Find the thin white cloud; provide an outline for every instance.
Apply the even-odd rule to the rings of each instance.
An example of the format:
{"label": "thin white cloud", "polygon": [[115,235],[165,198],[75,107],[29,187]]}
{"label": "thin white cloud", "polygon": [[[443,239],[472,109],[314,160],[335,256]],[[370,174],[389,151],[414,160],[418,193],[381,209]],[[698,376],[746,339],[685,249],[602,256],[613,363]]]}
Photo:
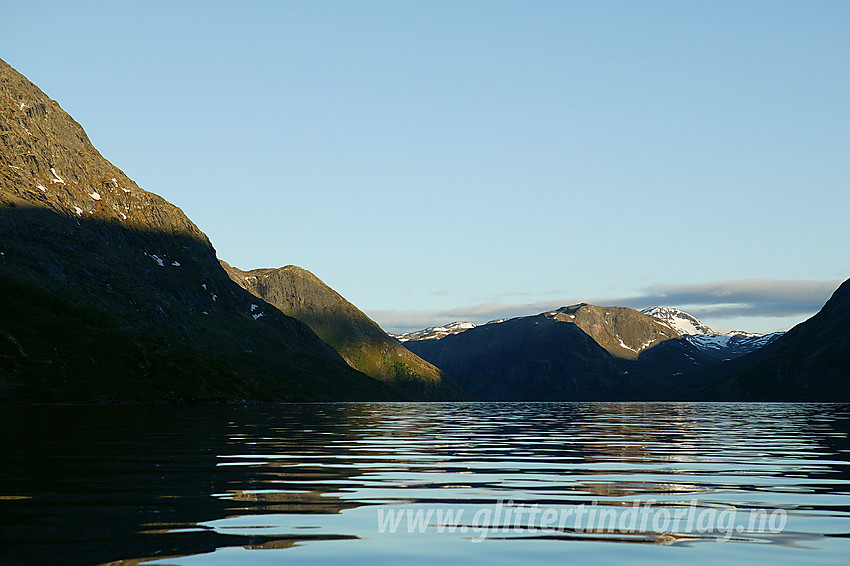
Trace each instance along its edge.
{"label": "thin white cloud", "polygon": [[489,302],[449,309],[411,310],[372,310],[368,314],[384,328],[396,332],[410,331],[460,320],[481,324],[494,319],[532,315],[563,306],[582,302],[610,306],[623,306],[639,309],[655,305],[680,307],[699,317],[722,319],[749,317],[807,317],[817,312],[840,284],[841,280],[819,281],[797,280],[752,279],[688,284],[671,284],[655,283],[646,288],[644,293],[634,296],[621,297],[561,298],[521,304],[501,302]]}
{"label": "thin white cloud", "polygon": [[682,304],[782,304],[812,305],[818,303],[820,307],[840,284],[840,280],[823,281],[751,279],[745,280],[677,285],[654,284],[648,288],[646,297]]}

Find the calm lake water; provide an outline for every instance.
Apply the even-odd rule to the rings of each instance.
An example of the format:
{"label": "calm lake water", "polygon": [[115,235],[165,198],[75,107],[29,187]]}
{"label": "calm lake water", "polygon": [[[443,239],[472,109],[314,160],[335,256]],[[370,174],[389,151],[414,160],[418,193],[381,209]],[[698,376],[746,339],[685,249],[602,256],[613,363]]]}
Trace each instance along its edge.
{"label": "calm lake water", "polygon": [[358,403],[230,406],[139,406],[3,408],[0,471],[0,564],[100,564],[108,562],[199,565],[336,563],[357,564],[559,564],[564,563],[657,564],[809,564],[846,562],[850,556],[850,405],[810,404],[632,403]]}

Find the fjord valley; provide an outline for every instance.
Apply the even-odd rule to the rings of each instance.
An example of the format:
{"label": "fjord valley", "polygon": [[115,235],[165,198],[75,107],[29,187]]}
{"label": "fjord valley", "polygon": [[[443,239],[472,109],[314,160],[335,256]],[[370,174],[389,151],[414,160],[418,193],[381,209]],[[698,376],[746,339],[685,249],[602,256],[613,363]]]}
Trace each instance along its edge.
{"label": "fjord valley", "polygon": [[602,1],[464,2],[62,2],[0,3],[0,468],[0,566],[510,566],[597,565],[846,566],[850,550],[850,238],[850,2],[644,2]]}
{"label": "fjord valley", "polygon": [[642,310],[582,303],[528,316],[497,320],[485,325],[457,322],[403,335],[389,335],[372,319],[309,271],[295,266],[242,270],[218,258],[210,239],[177,207],[138,185],[94,149],[82,127],[41,91],[5,62],[0,61],[0,362],[0,401],[28,403],[146,401],[494,400],[501,401],[615,401],[712,399],[729,400],[849,400],[850,288],[844,283],[818,315],[787,332],[764,335],[719,332],[677,308],[656,306]]}
{"label": "fjord valley", "polygon": [[[0,398],[7,402],[62,402],[198,400],[296,400],[445,398],[457,394],[454,386],[444,384],[442,373],[410,354],[401,364],[401,354],[393,358],[393,373],[384,372],[377,378],[357,371],[307,325],[232,282],[208,238],[178,207],[139,187],[92,146],[83,129],[54,102],[7,63],[0,61],[0,254]],[[415,383],[421,379],[425,386],[416,390]]]}

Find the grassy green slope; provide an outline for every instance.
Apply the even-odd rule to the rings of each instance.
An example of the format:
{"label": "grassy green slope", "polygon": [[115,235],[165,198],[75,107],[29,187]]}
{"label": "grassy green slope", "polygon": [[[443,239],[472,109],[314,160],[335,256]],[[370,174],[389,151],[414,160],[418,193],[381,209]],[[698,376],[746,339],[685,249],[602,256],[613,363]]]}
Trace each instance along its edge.
{"label": "grassy green slope", "polygon": [[434,399],[463,398],[463,393],[445,373],[408,350],[388,335],[369,317],[310,272],[294,265],[276,269],[259,269],[243,271],[221,262],[232,279],[256,296],[275,306],[283,312],[307,324],[324,341],[335,349],[354,368],[379,380],[399,386],[412,396]]}

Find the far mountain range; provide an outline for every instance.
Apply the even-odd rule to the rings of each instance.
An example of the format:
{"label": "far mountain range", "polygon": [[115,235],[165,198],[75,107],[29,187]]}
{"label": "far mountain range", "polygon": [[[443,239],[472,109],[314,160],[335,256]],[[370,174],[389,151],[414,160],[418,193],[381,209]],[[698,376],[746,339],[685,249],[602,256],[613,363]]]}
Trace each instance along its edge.
{"label": "far mountain range", "polygon": [[[713,359],[728,361],[756,350],[774,341],[785,333],[781,332],[762,334],[734,330],[727,332],[719,331],[704,323],[694,316],[678,308],[654,306],[639,311],[661,321],[679,334],[703,353]],[[474,323],[467,321],[458,321],[407,333],[389,335],[402,343],[412,347],[414,341],[440,339],[453,334],[457,334],[476,327]],[[511,319],[498,319],[486,324],[496,324],[505,322]],[[570,315],[572,321],[575,315]]]}
{"label": "far mountain range", "polygon": [[844,283],[818,314],[784,334],[720,333],[682,311],[667,306],[639,311],[623,307],[576,304],[536,315],[495,321],[481,326],[460,322],[393,337],[310,271],[295,266],[242,270],[218,258],[210,240],[179,208],[139,186],[92,147],[83,128],[26,78],[0,59],[0,403],[387,400],[743,400],[850,401],[850,281]]}
{"label": "far mountain range", "polygon": [[603,307],[579,304],[536,315],[495,321],[479,326],[464,321],[395,336],[405,347],[446,371],[475,398],[493,400],[685,400],[689,399],[746,400],[825,400],[850,399],[850,346],[850,280],[839,288],[818,315],[787,332],[762,335],[737,331],[725,333],[714,329],[680,309],[654,306],[640,311],[622,307]]}

